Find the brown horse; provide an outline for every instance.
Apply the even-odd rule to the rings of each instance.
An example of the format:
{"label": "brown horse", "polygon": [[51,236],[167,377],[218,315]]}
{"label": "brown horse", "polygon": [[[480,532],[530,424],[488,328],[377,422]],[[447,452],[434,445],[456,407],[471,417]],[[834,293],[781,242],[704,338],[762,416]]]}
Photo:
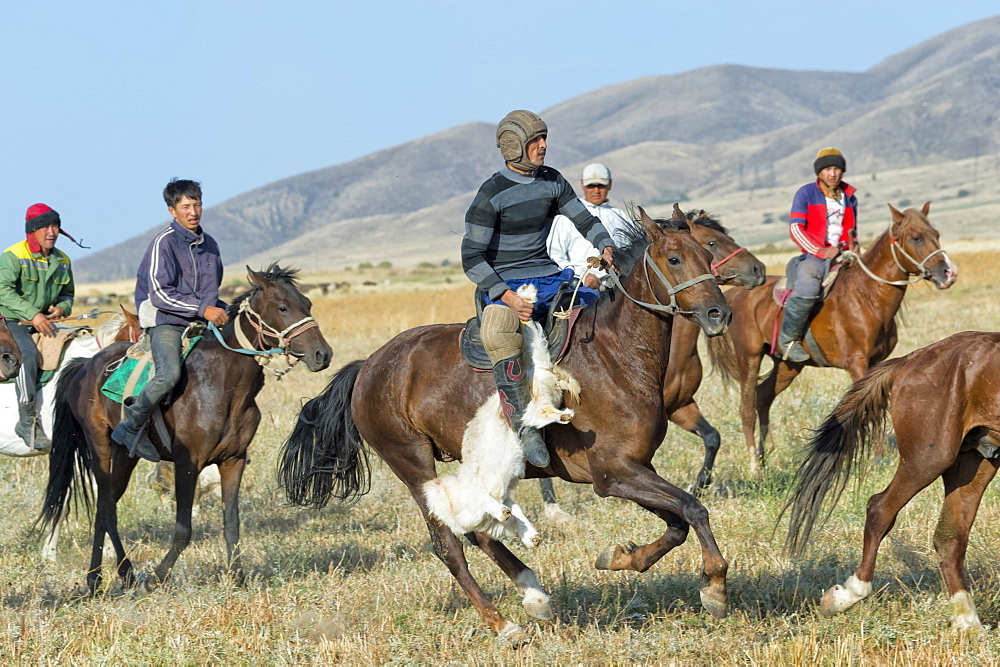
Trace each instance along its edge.
{"label": "brown horse", "polygon": [[[332,353],[310,314],[311,302],[296,289],[295,272],[273,265],[264,272],[247,271],[251,289],[229,306],[230,320],[214,338],[209,335],[192,349],[184,364],[183,373],[162,416],[173,444],[162,443],[157,429],[151,428],[150,436],[162,458],[175,463],[176,522],[171,547],[146,585],[149,589],[165,579],[191,537],[191,513],[196,481],[202,468],[217,463],[221,475],[224,527],[230,571],[238,583],[243,578],[239,545],[239,486],[247,459],[247,449],[259,424],[260,412],[254,399],[264,384],[261,354],[277,354],[303,361],[313,373],[327,368]],[[55,425],[48,486],[41,521],[47,527],[63,517],[76,490],[81,493],[89,505],[89,478],[95,479],[98,491],[92,557],[86,581],[93,594],[101,583],[102,546],[107,532],[117,553],[118,573],[127,587],[136,583],[133,567],[124,550],[117,527],[117,502],[125,491],[137,460],[128,456],[127,449],[111,441],[110,434],[119,419],[121,406],[99,391],[109,374],[108,368],[122,358],[128,346],[122,342],[106,348],[92,358],[78,360],[66,370],[57,387]],[[237,327],[242,331],[244,343],[239,342]]]}
{"label": "brown horse", "polygon": [[7,325],[6,320],[0,317],[0,380],[4,380],[15,378],[20,371],[21,365],[21,356],[20,351]]}
{"label": "brown horse", "polygon": [[[938,233],[927,218],[930,205],[928,201],[921,210],[909,209],[902,213],[889,204],[892,217],[888,230],[879,236],[865,254],[843,269],[809,325],[826,365],[847,370],[855,381],[863,377],[870,367],[888,357],[897,343],[896,317],[905,296],[907,285],[922,279],[931,280],[940,290],[951,286],[957,278],[957,269],[941,248]],[[817,362],[796,363],[773,356],[774,366],[762,381],[758,376],[763,356],[774,355],[772,347],[779,307],[771,295],[778,277],[770,276],[761,290],[731,290],[726,295],[734,314],[734,325],[729,335],[708,341],[710,353],[715,365],[740,385],[740,416],[753,473],[759,477],[764,461],[764,444],[768,433],[770,408],[777,395],[787,388],[806,365],[819,366]],[[755,427],[760,422],[760,437],[755,443]],[[810,350],[814,360],[818,357],[815,350]]]}
{"label": "brown horse", "polygon": [[[692,526],[701,544],[706,587],[700,592],[704,606],[719,618],[727,613],[726,564],[709,525],[707,510],[696,498],[659,477],[650,464],[667,428],[663,395],[674,311],[697,321],[709,336],[725,332],[730,312],[709,270],[710,256],[691,235],[683,218],[661,228],[640,209],[642,227],[631,230],[631,244],[616,256],[625,290],[606,295],[583,311],[573,334],[570,352],[560,365],[578,379],[584,391],[571,424],[548,427],[544,434],[553,461],[548,469],[527,468],[527,477],[557,476],[567,481],[592,484],[597,495],[630,499],[664,520],[668,530],[651,545],[613,545],[597,558],[598,569],[644,571],[685,540]],[[341,369],[321,395],[306,404],[280,458],[279,478],[291,503],[321,507],[332,497],[351,500],[368,491],[370,480],[364,442],[376,451],[411,492],[427,523],[435,553],[447,566],[486,623],[500,637],[519,644],[527,638],[520,628],[503,618],[470,573],[459,538],[429,512],[423,486],[436,477],[435,460],[461,459],[463,429],[495,389],[491,377],[475,372],[462,361],[458,343],[462,325],[432,325],[404,331],[364,361],[353,362]],[[492,558],[523,594],[526,612],[542,619],[553,617],[548,599],[532,571],[497,540],[482,532],[469,532],[465,537]]]}
{"label": "brown horse", "polygon": [[960,630],[982,628],[968,588],[964,564],[970,531],[983,494],[1000,467],[1000,358],[1000,333],[962,332],[900,358],[881,363],[852,387],[810,440],[808,455],[797,473],[797,484],[786,509],[791,508],[787,547],[792,553],[802,553],[826,496],[832,489],[835,503],[843,491],[850,475],[871,452],[871,441],[882,433],[886,414],[890,414],[899,453],[898,467],[888,487],[868,500],[861,564],[845,585],[831,588],[822,597],[821,612],[827,616],[842,612],[870,594],[878,547],[893,526],[898,513],[915,495],[939,477],[943,479],[944,505],[933,537],[934,547],[941,558],[941,572],[953,604],[953,627]]}

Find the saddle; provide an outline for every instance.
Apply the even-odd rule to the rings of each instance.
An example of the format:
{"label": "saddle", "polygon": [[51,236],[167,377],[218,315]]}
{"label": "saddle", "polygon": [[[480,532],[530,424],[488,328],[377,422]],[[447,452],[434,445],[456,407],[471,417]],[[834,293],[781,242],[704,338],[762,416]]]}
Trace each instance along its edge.
{"label": "saddle", "polygon": [[[64,357],[66,350],[73,339],[82,336],[93,335],[93,330],[88,326],[70,327],[71,328],[58,327],[55,337],[46,337],[36,332],[31,335],[39,353],[39,382],[42,387],[46,386],[54,376]],[[16,376],[0,382],[0,384],[12,383],[16,382]]]}
{"label": "saddle", "polygon": [[[550,357],[555,362],[561,360],[568,350],[571,332],[582,306],[575,303],[569,317],[556,316],[556,313],[564,313],[569,307],[576,284],[576,279],[563,281],[551,303],[543,325]],[[482,313],[484,306],[483,291],[478,287],[474,295],[476,311],[476,316],[469,319],[462,330],[459,343],[462,356],[468,365],[478,371],[491,371],[493,365],[482,343],[480,330]]]}

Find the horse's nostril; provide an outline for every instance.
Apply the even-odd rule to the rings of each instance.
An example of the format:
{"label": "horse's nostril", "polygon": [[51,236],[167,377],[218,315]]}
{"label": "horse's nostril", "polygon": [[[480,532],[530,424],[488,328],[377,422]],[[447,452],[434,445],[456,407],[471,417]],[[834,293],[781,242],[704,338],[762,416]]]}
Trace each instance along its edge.
{"label": "horse's nostril", "polygon": [[720,309],[716,308],[712,308],[707,312],[708,317],[714,321],[718,321],[722,319],[722,314]]}

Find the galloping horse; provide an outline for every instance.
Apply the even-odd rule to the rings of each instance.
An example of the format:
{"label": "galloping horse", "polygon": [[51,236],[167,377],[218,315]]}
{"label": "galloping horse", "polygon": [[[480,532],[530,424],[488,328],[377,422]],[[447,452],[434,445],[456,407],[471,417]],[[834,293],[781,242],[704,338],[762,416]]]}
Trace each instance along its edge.
{"label": "galloping horse", "polygon": [[[950,287],[957,279],[957,269],[940,246],[938,233],[927,218],[930,206],[928,201],[921,210],[909,209],[902,213],[889,204],[892,219],[887,230],[875,240],[869,250],[843,269],[809,326],[827,366],[845,369],[855,381],[863,377],[871,366],[887,358],[897,344],[897,326],[895,319],[909,285],[922,279],[931,280],[940,290]],[[740,385],[740,414],[753,474],[759,476],[764,462],[764,444],[768,433],[770,408],[777,395],[787,388],[806,365],[818,366],[816,351],[808,348],[814,359],[805,363],[786,361],[774,355],[774,367],[761,381],[758,377],[763,356],[774,353],[772,346],[779,307],[771,295],[778,277],[771,276],[758,291],[733,290],[725,294],[733,310],[735,324],[729,335],[709,340],[711,358],[721,370]],[[755,425],[760,422],[760,438],[755,442]]]}
{"label": "galloping horse", "polygon": [[[162,443],[156,428],[149,433],[162,458],[175,463],[176,524],[170,549],[154,571],[155,581],[145,580],[148,589],[165,580],[180,553],[191,540],[191,513],[196,481],[202,468],[217,463],[222,481],[224,530],[230,571],[237,582],[243,581],[239,543],[239,486],[247,459],[247,449],[259,424],[260,412],[254,399],[264,384],[264,372],[258,360],[261,354],[283,354],[289,360],[302,360],[313,373],[327,368],[332,352],[310,314],[311,302],[296,289],[295,272],[272,265],[264,272],[247,271],[251,289],[229,306],[230,320],[214,338],[208,336],[194,347],[185,362],[183,373],[163,417],[173,444]],[[107,368],[122,358],[128,345],[121,343],[109,347],[92,358],[76,360],[65,372],[57,387],[55,429],[42,524],[47,527],[63,517],[77,489],[90,505],[88,478],[95,478],[98,491],[91,564],[86,577],[90,591],[95,593],[101,582],[102,546],[106,532],[110,537],[118,560],[117,571],[127,587],[137,582],[118,532],[116,504],[126,489],[137,460],[128,456],[127,450],[109,437],[120,416],[120,405],[103,395],[100,390],[109,373]]]}
{"label": "galloping horse", "polygon": [[[573,333],[570,352],[559,365],[579,380],[583,388],[572,424],[547,427],[544,434],[553,461],[547,469],[527,468],[527,477],[557,476],[567,481],[592,484],[596,494],[632,500],[665,521],[668,530],[652,544],[611,546],[597,558],[597,569],[644,571],[685,540],[692,526],[701,544],[706,587],[700,592],[703,605],[715,616],[727,615],[726,564],[709,525],[707,510],[696,498],[659,477],[650,464],[667,428],[663,395],[674,313],[694,318],[710,337],[725,332],[731,313],[709,269],[711,257],[689,233],[683,219],[659,226],[640,209],[641,225],[631,230],[631,245],[616,255],[625,289],[606,295],[583,311]],[[333,496],[343,500],[355,499],[371,488],[365,441],[384,460],[412,494],[425,519],[435,554],[446,564],[488,626],[503,639],[519,644],[528,638],[518,626],[504,619],[471,575],[458,537],[429,513],[423,485],[436,477],[435,460],[460,459],[464,427],[495,389],[491,378],[466,366],[459,349],[460,324],[423,326],[400,333],[366,360],[353,362],[341,369],[321,395],[306,403],[279,459],[279,479],[292,503],[320,508]],[[487,554],[518,587],[527,613],[544,620],[553,616],[548,599],[534,573],[498,541],[482,532],[466,533],[467,539]]]}
{"label": "galloping horse", "polygon": [[900,510],[920,491],[941,476],[944,490],[944,503],[934,535],[934,547],[941,558],[941,570],[953,607],[953,627],[960,630],[982,628],[968,588],[964,564],[970,531],[983,494],[1000,467],[1000,359],[996,356],[1000,345],[999,333],[962,332],[904,356],[878,364],[866,377],[855,383],[810,440],[808,455],[798,471],[796,488],[785,509],[792,508],[786,547],[795,554],[804,549],[827,493],[833,489],[835,503],[852,473],[871,452],[871,440],[882,432],[886,414],[890,413],[899,453],[898,467],[888,487],[868,500],[862,560],[854,575],[842,586],[833,586],[822,597],[821,611],[826,617],[844,611],[870,594],[878,547],[893,526]]}
{"label": "galloping horse", "polygon": [[[705,459],[693,488],[702,490],[710,484],[715,459],[721,443],[720,433],[704,417],[694,398],[702,379],[702,365],[697,346],[700,328],[697,323],[683,317],[674,318],[669,356],[670,362],[665,372],[663,393],[664,405],[669,420],[683,429],[700,437],[705,449]],[[710,252],[713,260],[710,269],[720,285],[743,286],[751,289],[764,283],[766,270],[764,264],[745,248],[736,243],[722,224],[703,210],[694,209],[683,215],[689,224],[692,234],[702,247]],[[545,515],[553,518],[568,517],[557,505],[551,479],[544,478],[540,480]]]}

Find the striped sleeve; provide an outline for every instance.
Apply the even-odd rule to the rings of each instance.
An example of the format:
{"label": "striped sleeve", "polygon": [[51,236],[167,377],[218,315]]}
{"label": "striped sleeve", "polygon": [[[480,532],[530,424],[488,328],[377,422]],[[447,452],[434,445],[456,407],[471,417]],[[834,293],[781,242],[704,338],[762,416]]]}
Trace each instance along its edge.
{"label": "striped sleeve", "polygon": [[508,288],[488,260],[486,253],[493,239],[496,229],[498,214],[487,194],[481,189],[477,194],[466,215],[464,235],[461,248],[463,269],[468,278],[488,293],[491,299],[498,299]]}
{"label": "striped sleeve", "polygon": [[177,260],[170,251],[167,237],[174,232],[168,229],[155,238],[150,249],[150,260],[148,272],[149,300],[156,309],[188,318],[199,316],[201,312],[201,303],[186,301],[177,288],[182,270]]}

